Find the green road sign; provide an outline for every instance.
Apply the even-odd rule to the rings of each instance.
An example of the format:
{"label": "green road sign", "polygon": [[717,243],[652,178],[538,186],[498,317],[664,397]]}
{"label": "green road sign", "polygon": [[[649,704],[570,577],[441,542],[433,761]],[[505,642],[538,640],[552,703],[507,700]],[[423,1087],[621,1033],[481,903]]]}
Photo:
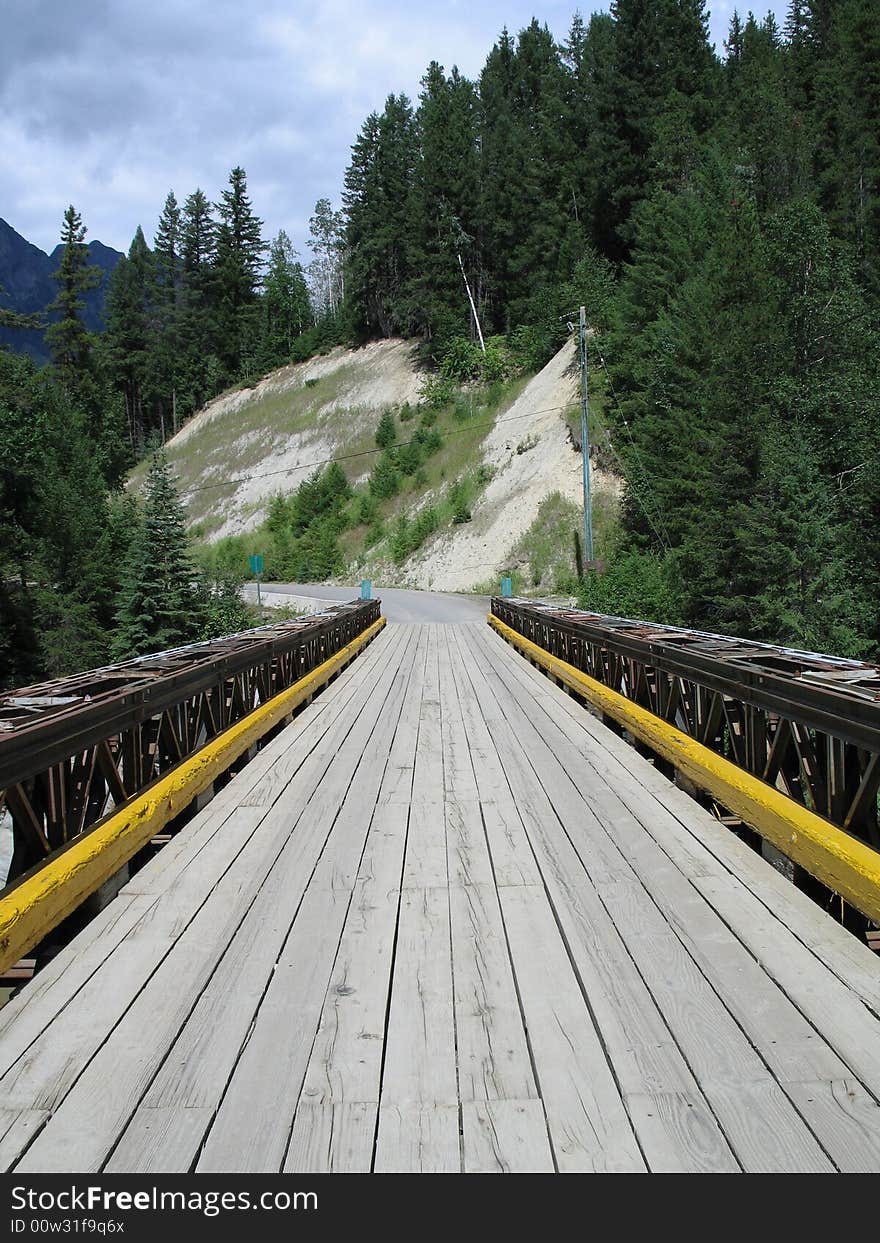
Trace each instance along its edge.
{"label": "green road sign", "polygon": [[263,570],[263,558],[261,554],[252,554],[250,557],[250,569],[253,574],[261,574]]}

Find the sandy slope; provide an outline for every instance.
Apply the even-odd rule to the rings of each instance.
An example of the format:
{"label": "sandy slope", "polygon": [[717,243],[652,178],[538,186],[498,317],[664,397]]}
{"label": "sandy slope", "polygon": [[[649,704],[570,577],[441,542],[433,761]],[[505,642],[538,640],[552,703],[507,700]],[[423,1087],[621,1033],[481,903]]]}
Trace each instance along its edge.
{"label": "sandy slope", "polygon": [[[410,585],[447,591],[466,590],[495,577],[513,547],[535,519],[542,499],[556,491],[579,504],[582,494],[581,456],[572,449],[564,419],[565,409],[578,399],[578,376],[574,341],[567,344],[532,380],[506,414],[499,419],[484,444],[484,459],[496,472],[473,511],[472,522],[441,531],[402,567],[401,576]],[[618,491],[618,480],[591,466],[592,488]]]}
{"label": "sandy slope", "polygon": [[[250,530],[260,523],[275,492],[291,492],[320,462],[373,445],[378,415],[384,407],[418,403],[421,380],[412,343],[393,338],[352,350],[336,349],[327,355],[279,369],[251,387],[220,396],[191,419],[166,447],[192,522],[200,522],[209,540]],[[496,577],[515,545],[535,519],[542,501],[555,491],[579,504],[581,495],[581,457],[571,446],[564,415],[578,399],[578,378],[574,342],[570,342],[531,380],[514,403],[500,415],[484,441],[482,459],[495,473],[473,509],[472,522],[442,529],[400,568],[371,556],[369,570],[388,585],[448,591],[467,590]],[[592,468],[594,489],[619,490],[616,478]],[[428,492],[419,498],[416,509],[441,498]],[[365,473],[373,459],[363,458]]]}
{"label": "sandy slope", "polygon": [[[293,364],[274,371],[254,386],[220,396],[195,415],[166,446],[191,521],[206,523],[208,540],[253,529],[265,516],[269,501],[276,492],[292,492],[311,472],[316,464],[348,451],[359,436],[370,434],[384,407],[418,402],[422,374],[415,368],[413,344],[393,338],[350,351],[340,348],[302,364]],[[328,380],[332,397],[312,400],[310,382]],[[213,487],[232,477],[236,482]]]}

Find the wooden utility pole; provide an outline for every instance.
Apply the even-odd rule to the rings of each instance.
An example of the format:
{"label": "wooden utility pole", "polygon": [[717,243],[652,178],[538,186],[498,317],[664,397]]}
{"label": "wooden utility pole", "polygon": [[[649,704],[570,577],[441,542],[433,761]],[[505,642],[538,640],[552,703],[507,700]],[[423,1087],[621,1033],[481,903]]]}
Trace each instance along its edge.
{"label": "wooden utility pole", "polygon": [[477,331],[482,352],[485,354],[486,349],[477,312],[460,253],[456,253],[465,285],[469,301]]}
{"label": "wooden utility pole", "polygon": [[586,320],[585,307],[581,305],[579,316],[579,334],[581,378],[582,452],[584,522],[584,556],[585,566],[590,566],[594,561],[591,508],[588,424],[588,390],[586,354]]}

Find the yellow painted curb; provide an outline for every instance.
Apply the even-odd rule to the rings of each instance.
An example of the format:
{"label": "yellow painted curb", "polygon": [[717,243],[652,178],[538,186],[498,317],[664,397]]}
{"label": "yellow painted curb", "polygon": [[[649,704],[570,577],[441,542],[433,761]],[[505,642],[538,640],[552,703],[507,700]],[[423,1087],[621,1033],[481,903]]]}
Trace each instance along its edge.
{"label": "yellow painted curb", "polygon": [[30,876],[26,876],[0,900],[0,973],[15,963],[115,873],[162,828],[202,792],[244,752],[324,684],[380,632],[387,622],[383,616],[320,666],[211,740],[81,837],[75,839]]}
{"label": "yellow painted curb", "polygon": [[880,853],[716,753],[653,714],[531,642],[491,614],[487,620],[501,636],[666,759],[699,787],[712,795],[786,855],[868,917],[880,922]]}

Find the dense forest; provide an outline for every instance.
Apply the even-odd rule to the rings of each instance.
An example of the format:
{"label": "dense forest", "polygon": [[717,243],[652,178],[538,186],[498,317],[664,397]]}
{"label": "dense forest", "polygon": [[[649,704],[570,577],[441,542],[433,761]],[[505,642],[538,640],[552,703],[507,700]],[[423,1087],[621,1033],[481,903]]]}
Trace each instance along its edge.
{"label": "dense forest", "polygon": [[475,83],[430,65],[417,108],[398,95],[362,126],[346,178],[346,295],[355,333],[421,333],[441,361],[472,328],[456,259],[460,255],[485,333],[503,333],[536,366],[561,343],[576,304],[584,302],[597,335],[590,342],[591,365],[600,371],[627,486],[622,540],[605,575],[588,575],[581,597],[596,607],[839,652],[877,656],[880,639],[880,428],[878,326],[880,303],[880,9],[868,0],[793,0],[783,31],[772,18],[732,18],[723,62],[710,50],[701,0],[617,0],[609,14],[574,20],[561,48],[536,20],[515,39],[503,33]]}
{"label": "dense forest", "polygon": [[[79,313],[90,280],[83,223],[72,207],[65,216],[49,369],[0,352],[0,685],[159,645],[166,631],[136,623],[161,576],[148,557],[147,508],[161,511],[172,559],[187,556],[166,468],[157,460],[148,504],[139,508],[120,491],[125,471],[219,390],[330,346],[397,334],[420,338],[426,359],[455,382],[484,377],[500,354],[525,369],[537,369],[561,346],[578,305],[585,303],[591,328],[589,361],[626,487],[621,529],[601,574],[590,572],[577,589],[586,605],[853,655],[880,654],[880,349],[880,8],[871,0],[792,0],[786,22],[733,15],[722,57],[711,49],[703,0],[615,0],[609,13],[574,19],[561,45],[537,19],[515,36],[502,32],[476,81],[429,64],[417,102],[393,93],[356,135],[338,209],[322,198],[309,224],[312,261],[305,270],[286,233],[267,243],[239,167],[214,205],[201,190],[165,201],[150,245],[140,227],[111,280],[104,335],[86,334]],[[199,599],[177,640],[224,625],[231,608],[228,586],[218,621],[217,586],[184,571],[173,590]]]}

